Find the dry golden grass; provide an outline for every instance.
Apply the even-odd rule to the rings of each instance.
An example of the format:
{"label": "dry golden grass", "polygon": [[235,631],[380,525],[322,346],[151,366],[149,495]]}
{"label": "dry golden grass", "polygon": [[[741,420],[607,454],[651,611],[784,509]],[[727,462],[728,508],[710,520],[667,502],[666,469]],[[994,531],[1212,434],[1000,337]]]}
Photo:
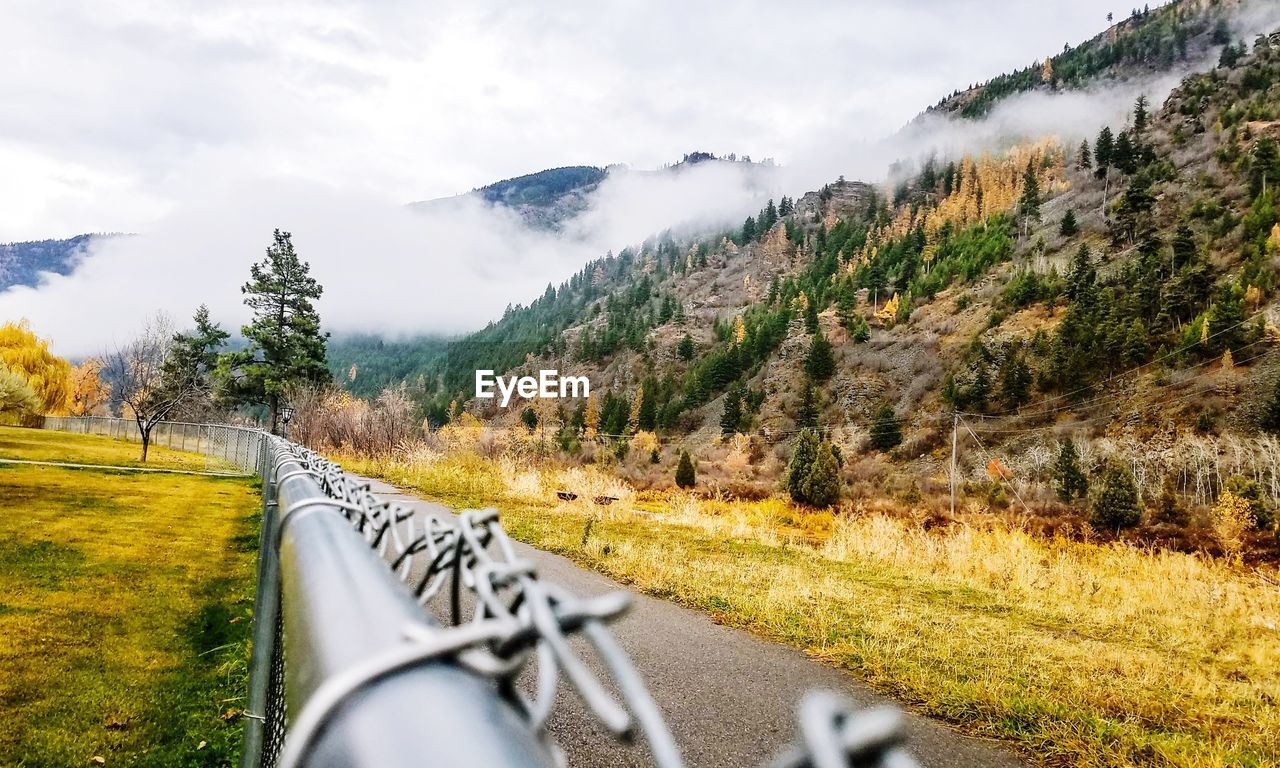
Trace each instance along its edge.
{"label": "dry golden grass", "polygon": [[915,709],[959,724],[969,731],[1014,740],[1046,765],[1115,766],[1277,766],[1280,760],[1280,589],[1232,562],[1195,555],[1035,537],[1009,528],[955,525],[926,531],[913,521],[878,513],[834,520],[775,499],[744,503],[682,494],[629,496],[603,513],[586,502],[558,503],[553,490],[608,487],[612,479],[593,468],[564,470],[489,460],[464,452],[372,462],[347,459],[350,469],[376,475],[454,506],[498,506],[511,533],[533,545],[561,553],[648,592],[708,611],[719,620],[804,649],[827,662],[849,669]]}

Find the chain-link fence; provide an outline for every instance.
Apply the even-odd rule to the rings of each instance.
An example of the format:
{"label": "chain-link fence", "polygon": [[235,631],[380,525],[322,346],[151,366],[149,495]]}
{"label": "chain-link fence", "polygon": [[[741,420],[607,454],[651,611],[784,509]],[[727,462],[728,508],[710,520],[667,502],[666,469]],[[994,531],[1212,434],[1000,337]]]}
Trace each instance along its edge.
{"label": "chain-link fence", "polygon": [[[268,433],[256,428],[227,425],[174,422],[158,422],[152,427],[150,445],[202,454],[209,460],[207,469],[234,469],[258,475],[262,475],[263,442]],[[124,418],[91,416],[65,417],[45,416],[43,420],[42,428],[72,433],[98,435],[136,442],[141,442],[141,431],[136,421]]]}
{"label": "chain-link fence", "polygon": [[[315,768],[319,766],[491,766],[495,768],[545,768],[566,762],[547,725],[560,688],[572,689],[605,729],[623,741],[641,735],[655,766],[678,768],[683,761],[659,710],[628,657],[606,628],[630,606],[626,591],[585,599],[540,579],[534,563],[518,557],[494,510],[468,510],[456,515],[420,511],[377,497],[367,484],[316,453],[259,430],[218,425],[165,424],[153,431],[154,443],[201,453],[263,477],[263,509],[242,768]],[[854,716],[848,701],[829,693],[810,694],[800,710],[800,741],[769,763],[779,768],[911,767],[915,763],[901,748],[903,725],[896,710],[879,710]],[[137,440],[137,430],[119,419],[48,418],[44,428]]]}

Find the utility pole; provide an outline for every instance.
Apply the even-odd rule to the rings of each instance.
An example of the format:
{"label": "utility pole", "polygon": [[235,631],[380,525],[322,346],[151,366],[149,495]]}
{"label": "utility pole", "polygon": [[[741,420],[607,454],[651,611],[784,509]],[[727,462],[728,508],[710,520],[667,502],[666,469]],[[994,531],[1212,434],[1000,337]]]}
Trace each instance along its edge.
{"label": "utility pole", "polygon": [[950,510],[953,518],[955,514],[956,488],[957,443],[958,425],[959,417],[957,412],[953,411],[953,425],[950,478]]}

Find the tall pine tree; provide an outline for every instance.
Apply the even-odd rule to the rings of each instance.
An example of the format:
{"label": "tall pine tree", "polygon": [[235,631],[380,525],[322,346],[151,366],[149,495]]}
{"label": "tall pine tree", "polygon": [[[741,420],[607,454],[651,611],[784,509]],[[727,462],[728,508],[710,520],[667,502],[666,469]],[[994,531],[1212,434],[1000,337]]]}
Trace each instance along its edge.
{"label": "tall pine tree", "polygon": [[242,288],[246,305],[255,313],[252,322],[241,329],[249,343],[246,349],[223,355],[218,364],[225,391],[233,402],[268,406],[270,431],[277,432],[281,406],[289,386],[301,383],[325,383],[331,378],[326,362],[326,334],[320,330],[320,318],[313,305],[324,290],[311,275],[309,265],[299,258],[293,246],[290,233],[277,229],[263,261],[251,266],[251,278]]}

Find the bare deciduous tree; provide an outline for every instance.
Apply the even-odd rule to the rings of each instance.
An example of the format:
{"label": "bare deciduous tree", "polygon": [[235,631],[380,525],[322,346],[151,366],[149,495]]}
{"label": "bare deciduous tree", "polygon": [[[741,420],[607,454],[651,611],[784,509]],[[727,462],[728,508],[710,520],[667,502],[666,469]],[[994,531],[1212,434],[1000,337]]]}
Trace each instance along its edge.
{"label": "bare deciduous tree", "polygon": [[121,413],[135,419],[141,438],[141,461],[146,461],[153,428],[187,400],[195,396],[204,382],[193,377],[178,381],[166,379],[164,368],[173,343],[174,331],[172,321],[164,313],[157,313],[143,328],[137,337],[125,344],[119,345],[103,356],[106,372],[115,389],[115,400],[121,404]]}

